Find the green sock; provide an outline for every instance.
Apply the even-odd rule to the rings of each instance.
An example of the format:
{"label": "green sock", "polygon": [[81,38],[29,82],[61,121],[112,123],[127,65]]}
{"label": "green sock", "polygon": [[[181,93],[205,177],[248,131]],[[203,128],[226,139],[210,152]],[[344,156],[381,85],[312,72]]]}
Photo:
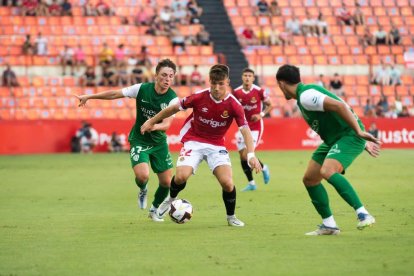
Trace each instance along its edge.
{"label": "green sock", "polygon": [[323,219],[332,216],[332,213],[329,206],[329,200],[328,195],[324,187],[320,182],[318,185],[310,187],[306,187],[306,188],[314,206],[317,211],[321,216]]}
{"label": "green sock", "polygon": [[145,190],[147,186],[148,180],[144,183],[142,183],[136,178],[135,177],[135,182],[138,187],[142,190]]}
{"label": "green sock", "polygon": [[159,206],[164,200],[167,196],[169,192],[169,187],[164,187],[160,185],[159,186],[156,191],[154,196],[154,200],[152,203],[154,207],[158,208]]}
{"label": "green sock", "polygon": [[334,173],[328,180],[329,183],[332,184],[341,197],[351,206],[356,210],[357,209],[363,206],[357,194],[351,185],[347,180],[345,177],[338,173]]}

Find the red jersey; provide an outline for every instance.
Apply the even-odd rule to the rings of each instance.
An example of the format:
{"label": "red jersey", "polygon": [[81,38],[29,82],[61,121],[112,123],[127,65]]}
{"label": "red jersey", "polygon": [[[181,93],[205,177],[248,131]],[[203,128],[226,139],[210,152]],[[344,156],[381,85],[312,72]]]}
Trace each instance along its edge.
{"label": "red jersey", "polygon": [[240,102],[244,109],[247,121],[251,130],[256,130],[261,131],[262,129],[261,124],[262,126],[262,120],[257,121],[253,122],[251,118],[253,114],[258,114],[262,111],[263,105],[263,101],[269,97],[267,93],[263,89],[258,86],[253,84],[250,91],[244,91],[242,85],[234,90],[233,94],[238,101]]}
{"label": "red jersey", "polygon": [[210,89],[204,89],[184,98],[180,102],[181,111],[188,108],[193,108],[193,112],[185,121],[180,133],[181,142],[194,141],[220,146],[224,146],[225,134],[229,128],[234,118],[239,127],[248,126],[242,106],[233,95],[229,93],[223,100],[218,101],[213,98],[210,93]]}

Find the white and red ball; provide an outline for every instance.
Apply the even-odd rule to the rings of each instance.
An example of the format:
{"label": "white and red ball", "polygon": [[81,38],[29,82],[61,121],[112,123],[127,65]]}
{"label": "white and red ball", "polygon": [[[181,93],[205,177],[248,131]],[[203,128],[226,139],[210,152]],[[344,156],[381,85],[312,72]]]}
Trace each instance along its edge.
{"label": "white and red ball", "polygon": [[179,224],[182,224],[187,222],[191,219],[193,212],[193,208],[190,202],[184,199],[175,199],[171,204],[171,208],[169,212],[169,217],[170,215],[171,220]]}

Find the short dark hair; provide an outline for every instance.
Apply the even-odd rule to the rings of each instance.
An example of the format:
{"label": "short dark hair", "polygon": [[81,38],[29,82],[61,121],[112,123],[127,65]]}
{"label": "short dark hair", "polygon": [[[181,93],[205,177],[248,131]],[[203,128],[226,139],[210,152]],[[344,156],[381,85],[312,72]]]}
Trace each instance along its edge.
{"label": "short dark hair", "polygon": [[209,72],[209,74],[210,80],[215,81],[220,81],[225,79],[229,77],[229,68],[227,65],[221,64],[217,64],[213,66],[212,66]]}
{"label": "short dark hair", "polygon": [[174,73],[176,73],[176,64],[172,61],[169,59],[163,59],[159,61],[156,67],[156,74],[164,67],[168,67],[173,69]]}
{"label": "short dark hair", "polygon": [[288,83],[289,84],[296,84],[300,82],[301,82],[300,76],[300,72],[299,68],[293,65],[285,64],[278,69],[276,76],[277,81],[284,81]]}
{"label": "short dark hair", "polygon": [[251,74],[255,75],[255,73],[252,69],[248,68],[244,68],[242,72],[242,74],[247,73],[253,73]]}

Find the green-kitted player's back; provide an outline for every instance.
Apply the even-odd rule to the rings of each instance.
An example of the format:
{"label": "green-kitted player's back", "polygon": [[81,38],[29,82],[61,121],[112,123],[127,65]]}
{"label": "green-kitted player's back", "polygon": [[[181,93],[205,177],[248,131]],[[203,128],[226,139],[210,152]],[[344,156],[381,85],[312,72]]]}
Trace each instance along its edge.
{"label": "green-kitted player's back", "polygon": [[[310,92],[315,93],[319,92],[329,97],[343,102],[343,100],[319,85],[311,84],[307,85],[299,82],[297,89],[297,104],[301,111],[304,118],[308,124],[313,130],[319,134],[321,138],[325,143],[329,145],[334,143],[338,138],[348,134],[355,133],[351,128],[337,113],[306,109],[301,99],[301,95],[306,92]],[[358,117],[349,106],[348,106],[351,111],[354,115],[358,122],[362,130],[364,130],[364,126]],[[312,97],[307,101],[314,101],[310,104],[317,104],[316,101],[319,101],[318,97]]]}
{"label": "green-kitted player's back", "polygon": [[147,145],[157,145],[166,141],[166,135],[164,131],[154,131],[141,134],[140,129],[141,125],[145,123],[145,121],[154,116],[163,109],[178,101],[176,94],[170,87],[167,92],[163,94],[158,94],[155,89],[155,83],[142,83],[128,87],[134,90],[138,90],[136,97],[136,121],[129,135],[129,141],[132,143],[137,143]]}

